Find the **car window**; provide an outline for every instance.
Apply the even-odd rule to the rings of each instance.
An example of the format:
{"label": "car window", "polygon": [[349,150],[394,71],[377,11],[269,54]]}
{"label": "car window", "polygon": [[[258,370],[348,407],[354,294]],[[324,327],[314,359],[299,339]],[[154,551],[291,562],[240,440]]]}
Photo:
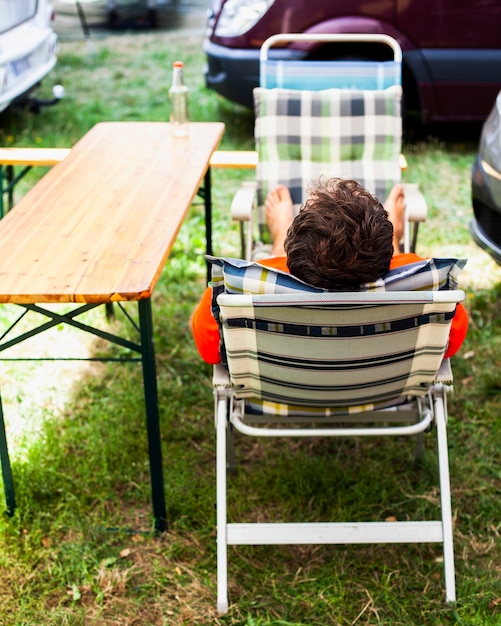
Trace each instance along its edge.
{"label": "car window", "polygon": [[5,32],[15,27],[34,16],[36,12],[37,4],[38,0],[0,0],[0,33]]}

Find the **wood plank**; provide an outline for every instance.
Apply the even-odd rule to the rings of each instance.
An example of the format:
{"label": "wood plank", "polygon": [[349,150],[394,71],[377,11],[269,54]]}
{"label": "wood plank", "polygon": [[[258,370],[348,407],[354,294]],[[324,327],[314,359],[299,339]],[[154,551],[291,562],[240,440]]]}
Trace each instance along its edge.
{"label": "wood plank", "polygon": [[70,153],[70,149],[58,148],[33,148],[13,147],[11,148],[0,148],[0,165],[27,166],[51,166],[55,165],[64,159]]}
{"label": "wood plank", "polygon": [[222,151],[218,150],[211,156],[210,164],[212,168],[248,169],[254,169],[257,167],[258,159],[257,151]]}
{"label": "wood plank", "polygon": [[118,300],[132,300],[150,297],[184,218],[204,177],[211,156],[222,136],[224,125],[219,123],[191,123],[189,139],[172,138],[169,124],[161,122],[104,122],[95,126],[73,147],[70,154],[47,173],[0,222],[0,302],[104,302]]}

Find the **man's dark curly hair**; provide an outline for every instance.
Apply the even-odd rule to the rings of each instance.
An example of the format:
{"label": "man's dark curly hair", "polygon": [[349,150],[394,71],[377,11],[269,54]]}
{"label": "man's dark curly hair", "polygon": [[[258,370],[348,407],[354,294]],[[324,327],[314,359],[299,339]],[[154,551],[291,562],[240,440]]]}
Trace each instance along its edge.
{"label": "man's dark curly hair", "polygon": [[333,178],[325,181],[319,180],[309,188],[309,195],[288,231],[285,243],[288,268],[293,275],[312,285],[333,291],[356,291],[365,283],[375,281],[388,271],[393,252],[393,227],[388,218],[388,214],[378,199],[369,193],[356,181]]}

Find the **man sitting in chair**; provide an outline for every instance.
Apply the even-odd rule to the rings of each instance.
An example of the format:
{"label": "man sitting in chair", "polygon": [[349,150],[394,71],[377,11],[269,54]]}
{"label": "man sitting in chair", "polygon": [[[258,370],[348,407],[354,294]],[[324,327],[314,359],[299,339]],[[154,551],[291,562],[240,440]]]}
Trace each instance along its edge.
{"label": "man sitting in chair", "polygon": [[[282,184],[269,193],[265,202],[266,219],[273,240],[271,257],[258,261],[263,265],[288,272],[310,285],[332,291],[357,291],[365,284],[381,278],[388,270],[418,261],[423,259],[412,253],[400,253],[400,242],[403,236],[405,200],[402,185],[393,186],[384,206],[356,181],[333,178],[325,181],[319,180],[310,187],[308,197],[297,216],[293,218],[293,203],[288,189]],[[192,317],[192,329],[197,348],[202,358],[210,364],[219,363],[219,327],[211,312],[212,289],[208,286]],[[466,335],[468,320],[464,306],[458,304],[451,328],[448,347],[444,358],[452,356],[460,347]]]}

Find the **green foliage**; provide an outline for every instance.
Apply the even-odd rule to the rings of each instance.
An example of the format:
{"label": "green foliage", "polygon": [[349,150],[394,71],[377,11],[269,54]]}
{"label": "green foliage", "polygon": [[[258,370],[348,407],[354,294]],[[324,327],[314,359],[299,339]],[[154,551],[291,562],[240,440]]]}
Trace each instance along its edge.
{"label": "green foliage", "polygon": [[[399,625],[487,625],[501,623],[500,547],[501,349],[501,271],[471,243],[467,228],[470,217],[469,177],[477,142],[429,137],[426,141],[407,141],[408,180],[419,182],[430,205],[430,219],[420,228],[419,253],[469,257],[464,279],[470,323],[469,337],[454,360],[455,388],[450,407],[450,441],[458,601],[456,609],[443,605],[441,553],[437,546],[352,546],[234,547],[229,556],[231,611],[225,616],[216,616],[214,429],[210,368],[199,360],[191,338],[189,318],[204,285],[204,223],[201,205],[194,205],[179,235],[154,296],[157,363],[169,533],[153,537],[141,372],[138,364],[46,365],[6,363],[2,370],[2,390],[18,503],[15,517],[0,519],[0,625],[214,625],[254,626]],[[411,466],[412,442],[254,442],[238,438],[239,473],[230,483],[230,515],[240,519],[423,518],[437,510],[436,464],[426,453],[421,467]],[[253,114],[223,100],[203,87],[201,37],[151,32],[97,40],[93,57],[82,41],[63,42],[53,79],[65,85],[67,95],[59,105],[36,116],[26,111],[2,114],[0,142],[5,145],[71,146],[96,122],[107,120],[164,120],[168,116],[167,97],[172,60],[185,60],[192,120],[224,120],[227,128],[222,148],[252,149]],[[218,171],[213,173],[215,244],[224,253],[237,255],[238,236],[226,209],[240,179],[249,174]],[[81,348],[89,355],[116,354],[96,339]],[[67,330],[58,329],[49,347],[73,345]],[[33,170],[17,193],[24,193],[44,172]],[[117,313],[116,330],[125,331],[125,319]]]}

